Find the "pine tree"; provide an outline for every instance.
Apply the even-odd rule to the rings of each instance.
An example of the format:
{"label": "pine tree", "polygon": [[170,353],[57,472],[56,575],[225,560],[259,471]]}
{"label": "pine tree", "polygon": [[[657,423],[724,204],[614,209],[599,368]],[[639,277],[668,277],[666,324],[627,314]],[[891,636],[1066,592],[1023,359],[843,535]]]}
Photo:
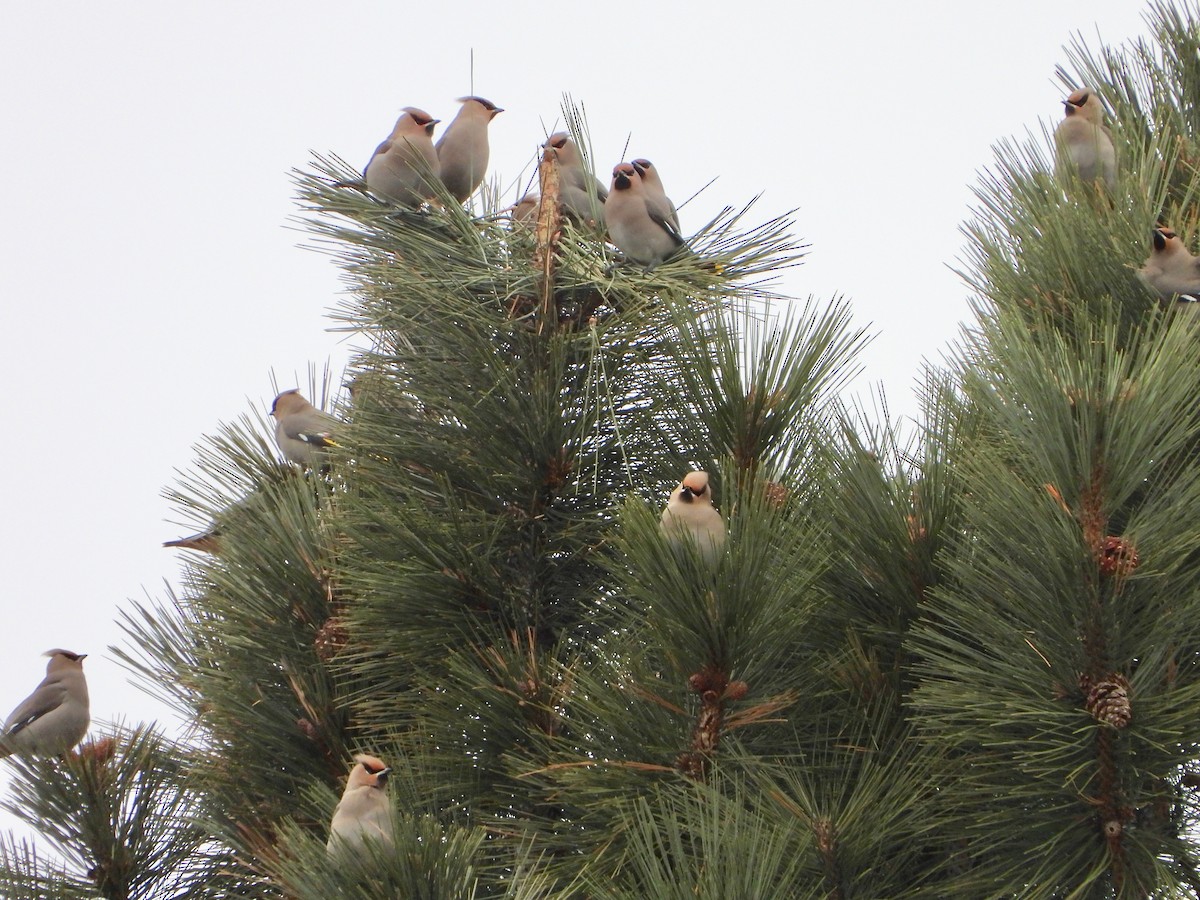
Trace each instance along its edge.
{"label": "pine tree", "polygon": [[[841,300],[794,305],[772,293],[771,279],[804,256],[785,219],[747,228],[753,207],[722,212],[681,255],[650,271],[623,263],[594,230],[558,219],[554,161],[542,162],[540,218],[526,227],[493,207],[476,217],[450,201],[419,212],[383,205],[352,186],[357,175],[334,157],[296,174],[305,219],[353,288],[336,318],[365,342],[336,406],[345,423],[325,469],[304,471],[277,462],[266,423],[247,416],[206,441],[175,499],[203,525],[216,523],[216,554],[198,555],[180,592],[128,613],[126,663],[195,726],[179,746],[148,729],[114,728],[60,761],[18,762],[10,809],[41,831],[56,855],[11,838],[0,852],[0,893],[15,897],[931,898],[1138,898],[1200,895],[1195,791],[1200,784],[1200,558],[1191,514],[1200,503],[1198,324],[1158,304],[1137,277],[1155,223],[1169,223],[1194,246],[1200,219],[1200,9],[1158,1],[1147,16],[1153,37],[1119,48],[1070,47],[1063,88],[1091,86],[1108,105],[1121,168],[1113,192],[1054,169],[1052,136],[999,145],[996,166],[981,182],[962,275],[975,294],[975,319],[944,366],[927,371],[921,427],[912,437],[880,410],[847,409],[837,398],[866,343]],[[334,865],[326,852],[328,824],[354,753],[377,754],[394,768],[395,844]],[[657,520],[669,490],[693,467],[708,471],[730,536],[717,565],[664,539]]]}

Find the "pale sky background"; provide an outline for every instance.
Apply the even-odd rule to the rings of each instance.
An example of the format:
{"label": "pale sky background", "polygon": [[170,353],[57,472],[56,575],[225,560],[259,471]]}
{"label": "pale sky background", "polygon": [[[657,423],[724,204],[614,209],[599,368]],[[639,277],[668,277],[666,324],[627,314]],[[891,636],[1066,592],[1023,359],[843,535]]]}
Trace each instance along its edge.
{"label": "pale sky background", "polygon": [[0,376],[8,437],[0,445],[0,469],[7,473],[0,529],[0,716],[6,715],[44,676],[43,650],[59,646],[86,653],[94,721],[172,719],[133,685],[107,649],[125,642],[116,611],[179,583],[189,554],[159,546],[189,531],[161,494],[194,459],[193,445],[223,422],[272,402],[271,372],[283,387],[306,385],[309,363],[341,369],[350,355],[345,336],[327,331],[342,285],[330,258],[298,247],[291,168],[308,166],[312,150],[364,164],[405,105],[424,108],[447,125],[471,87],[470,50],[474,50],[474,91],[507,109],[492,122],[491,172],[503,175],[513,200],[547,131],[559,129],[562,93],[584,104],[602,181],[623,152],[652,159],[677,204],[717,176],[717,182],[680,214],[687,235],[719,209],[763,193],[754,223],[796,207],[794,232],[812,245],[808,260],[780,283],[790,297],[850,297],[855,321],[875,334],[856,393],[883,384],[894,414],[916,414],[913,391],[922,360],[938,360],[967,314],[967,289],[949,269],[961,256],[977,170],[991,164],[993,143],[1059,120],[1063,95],[1052,75],[1074,33],[1116,44],[1148,31],[1136,0],[799,4],[753,0],[596,6],[569,2],[84,2],[58,3],[7,3],[0,35],[1,164],[7,174],[0,225]]}

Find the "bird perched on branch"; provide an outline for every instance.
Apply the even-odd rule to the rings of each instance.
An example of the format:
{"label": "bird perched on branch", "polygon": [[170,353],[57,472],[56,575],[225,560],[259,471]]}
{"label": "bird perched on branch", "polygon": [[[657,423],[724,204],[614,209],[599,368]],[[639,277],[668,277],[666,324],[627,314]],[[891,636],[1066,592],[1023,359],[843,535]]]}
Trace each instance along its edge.
{"label": "bird perched on branch", "polygon": [[176,547],[198,551],[219,556],[221,532],[220,527],[214,524],[211,528],[206,531],[198,533],[178,539],[163,542],[163,547]]}
{"label": "bird perched on branch", "polygon": [[605,204],[605,217],[611,242],[629,259],[649,269],[657,266],[685,246],[685,242],[671,221],[663,202],[665,195],[661,198],[649,198],[642,174],[633,164],[621,163],[614,168],[611,189]]}
{"label": "bird perched on branch", "polygon": [[1193,310],[1200,310],[1200,259],[1192,255],[1175,232],[1167,227],[1158,227],[1152,233],[1152,251],[1138,274],[1165,305],[1175,300],[1180,306]]}
{"label": "bird perched on branch", "polygon": [[432,180],[438,176],[439,168],[438,156],[432,141],[434,126],[440,121],[419,108],[406,107],[396,123],[390,136],[378,146],[364,171],[364,179],[370,192],[400,206],[415,207],[436,194]]}
{"label": "bird perched on branch", "polygon": [[1091,183],[1101,179],[1110,191],[1114,189],[1116,176],[1116,154],[1110,132],[1103,124],[1104,111],[1098,96],[1088,88],[1082,88],[1071,93],[1064,103],[1065,117],[1055,131],[1058,153],[1056,169],[1061,178],[1064,164],[1068,164],[1076,170],[1081,180]]}
{"label": "bird perched on branch", "polygon": [[510,216],[513,222],[529,226],[536,222],[541,197],[536,194],[524,194],[511,208]]}
{"label": "bird perched on branch", "polygon": [[3,733],[0,737],[0,758],[15,754],[21,756],[61,756],[83,740],[90,723],[89,695],[81,663],[86,655],[55,648],[44,654],[50,658],[45,677],[33,692],[13,710],[5,722]]}
{"label": "bird perched on branch", "polygon": [[504,110],[485,98],[469,96],[458,100],[462,105],[457,115],[444,132],[435,147],[439,165],[438,173],[449,193],[461,203],[466,201],[481,184],[485,176],[489,156],[488,125],[493,118]]}
{"label": "bird perched on branch", "polygon": [[341,423],[333,417],[316,408],[294,388],[280,393],[274,400],[270,414],[277,420],[275,435],[278,446],[289,461],[307,467],[322,464],[327,447],[336,446],[332,434]]}
{"label": "bird perched on branch", "polygon": [[670,222],[676,233],[682,233],[676,208],[666,193],[657,168],[648,159],[640,158],[632,161],[632,164],[641,176],[645,190],[647,204],[653,213],[661,216]]}
{"label": "bird perched on branch", "polygon": [[660,521],[661,529],[673,547],[680,549],[689,542],[695,546],[709,565],[715,566],[726,544],[726,527],[718,511],[713,506],[708,474],[703,471],[692,471],[687,474],[679,485],[672,493]]}
{"label": "bird perched on branch", "polygon": [[177,547],[221,556],[224,543],[230,535],[232,525],[234,530],[245,530],[246,525],[254,520],[256,513],[261,513],[264,503],[269,498],[263,489],[259,488],[229,505],[214,516],[213,521],[205,531],[163,543],[163,547]]}
{"label": "bird perched on branch", "polygon": [[343,794],[333,814],[326,853],[337,855],[362,851],[365,839],[377,842],[385,849],[394,847],[394,840],[391,808],[385,789],[387,779],[392,770],[376,757],[364,754],[355,755],[356,764],[350,771]]}
{"label": "bird perched on branch", "polygon": [[553,152],[558,163],[560,179],[559,187],[560,203],[565,215],[577,224],[603,225],[605,212],[603,206],[608,196],[608,191],[598,179],[590,175],[584,166],[582,155],[568,133],[559,131],[548,138],[543,147]]}

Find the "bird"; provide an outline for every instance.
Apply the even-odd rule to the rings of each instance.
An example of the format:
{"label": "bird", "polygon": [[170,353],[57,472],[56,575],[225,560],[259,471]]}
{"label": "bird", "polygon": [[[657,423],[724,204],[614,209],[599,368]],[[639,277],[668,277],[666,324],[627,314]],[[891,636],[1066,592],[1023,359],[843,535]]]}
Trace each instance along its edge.
{"label": "bird", "polygon": [[5,722],[3,732],[0,736],[0,758],[15,754],[19,756],[61,756],[83,740],[90,723],[89,697],[82,664],[87,655],[60,649],[52,649],[43,654],[50,657],[45,677],[33,692],[14,709]]}
{"label": "bird", "polygon": [[437,177],[439,169],[438,156],[432,141],[433,128],[440,120],[432,118],[427,112],[414,107],[406,107],[396,123],[389,137],[378,146],[364,170],[364,177],[369,190],[380,197],[401,206],[416,207],[436,193],[431,180]]}
{"label": "bird", "polygon": [[341,423],[333,417],[316,408],[294,388],[280,393],[274,400],[270,414],[277,420],[275,435],[277,443],[286,459],[294,463],[307,467],[322,464],[327,447],[336,446],[331,434]]}
{"label": "bird", "polygon": [[661,517],[660,526],[672,547],[680,549],[687,544],[692,544],[697,548],[708,565],[715,566],[724,548],[726,540],[726,528],[720,514],[713,506],[708,474],[701,470],[688,472],[671,495]]}
{"label": "bird", "polygon": [[162,543],[164,547],[176,547],[198,551],[215,555],[220,555],[220,546],[221,530],[219,526],[215,524],[206,531]]}
{"label": "bird", "polygon": [[540,196],[536,194],[525,194],[511,207],[511,218],[513,222],[528,226],[536,223],[540,201]]}
{"label": "bird", "polygon": [[686,243],[660,208],[652,208],[642,176],[634,165],[622,162],[614,168],[611,190],[605,203],[605,217],[611,242],[630,260],[651,269],[676,253]]}
{"label": "bird", "polygon": [[163,547],[175,547],[202,552],[218,556],[222,554],[226,540],[240,529],[244,531],[257,514],[262,513],[268,495],[260,488],[233,502],[214,516],[212,523],[204,531],[174,540],[163,542]]}
{"label": "bird", "polygon": [[481,184],[485,175],[489,156],[488,126],[492,119],[504,110],[485,98],[470,96],[459,99],[462,106],[435,146],[439,175],[448,192],[461,203],[466,201]]}
{"label": "bird", "polygon": [[655,166],[646,158],[633,159],[632,164],[642,177],[647,199],[647,204],[651,210],[664,216],[672,225],[677,233],[681,231],[678,214],[675,206],[666,194],[662,181]]}
{"label": "bird", "polygon": [[1065,118],[1056,128],[1055,137],[1058,149],[1057,168],[1060,178],[1065,163],[1076,170],[1081,180],[1091,183],[1101,179],[1110,191],[1115,187],[1116,167],[1116,154],[1110,133],[1103,123],[1103,108],[1098,96],[1087,87],[1072,92],[1064,102]]}
{"label": "bird", "polygon": [[356,764],[350,771],[343,794],[333,813],[326,852],[331,855],[360,851],[366,840],[376,841],[384,850],[394,848],[394,840],[391,807],[385,790],[387,778],[393,770],[376,757],[360,753],[354,757]]}
{"label": "bird", "polygon": [[598,179],[588,173],[584,166],[582,155],[568,133],[558,132],[549,137],[543,145],[545,149],[552,151],[559,165],[559,198],[564,214],[577,224],[590,224],[603,225],[605,215],[603,207],[609,192]]}
{"label": "bird", "polygon": [[1161,302],[1168,304],[1176,300],[1177,308],[1200,310],[1200,291],[1200,259],[1192,255],[1175,232],[1167,227],[1158,227],[1152,233],[1152,250],[1147,260],[1138,273],[1143,282],[1156,293]]}

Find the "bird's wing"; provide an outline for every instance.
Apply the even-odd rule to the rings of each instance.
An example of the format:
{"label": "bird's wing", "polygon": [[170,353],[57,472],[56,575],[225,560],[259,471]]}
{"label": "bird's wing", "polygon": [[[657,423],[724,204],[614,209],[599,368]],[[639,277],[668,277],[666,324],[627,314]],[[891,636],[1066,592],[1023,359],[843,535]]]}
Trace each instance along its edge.
{"label": "bird's wing", "polygon": [[390,149],[392,145],[392,141],[390,137],[379,144],[366,165],[363,170],[363,176],[365,179],[367,170],[376,157],[387,153]]}
{"label": "bird's wing", "polygon": [[11,713],[5,724],[6,734],[15,734],[39,718],[59,707],[67,697],[67,686],[60,681],[51,682],[45,681]]}
{"label": "bird's wing", "polygon": [[320,447],[335,446],[332,434],[334,427],[339,424],[337,420],[318,411],[314,414],[299,414],[286,417],[282,423],[283,430],[287,437],[309,443]]}
{"label": "bird's wing", "polygon": [[671,238],[681,247],[686,243],[675,224],[674,225],[669,216],[664,215],[663,211],[652,204],[647,203],[646,206],[649,217],[666,231]]}

